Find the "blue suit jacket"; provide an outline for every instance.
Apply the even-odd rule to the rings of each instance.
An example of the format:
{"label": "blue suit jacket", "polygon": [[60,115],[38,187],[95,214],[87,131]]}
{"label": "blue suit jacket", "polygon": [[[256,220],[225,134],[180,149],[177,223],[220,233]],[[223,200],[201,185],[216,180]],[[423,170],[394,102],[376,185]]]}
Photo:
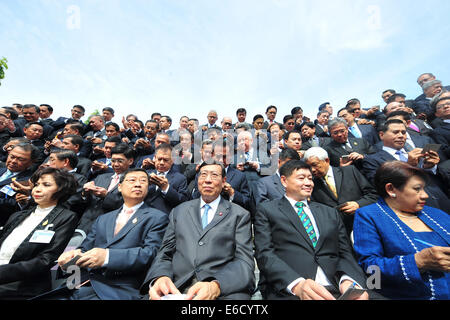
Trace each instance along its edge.
{"label": "blue suit jacket", "polygon": [[265,177],[259,180],[256,185],[256,190],[254,190],[253,195],[256,205],[257,205],[265,201],[269,201],[279,199],[283,197],[285,193],[285,189],[281,182],[280,178],[278,174],[276,174],[269,176]]}
{"label": "blue suit jacket", "polygon": [[84,242],[80,245],[80,249],[84,252],[94,248],[102,248],[109,249],[109,260],[107,266],[99,269],[89,270],[89,278],[92,286],[98,296],[104,300],[120,300],[139,299],[139,289],[146,271],[151,265],[160,247],[166,227],[169,221],[167,214],[143,204],[134,214],[116,236],[114,237],[115,221],[122,208],[98,217]]}
{"label": "blue suit jacket", "polygon": [[[355,214],[354,225],[354,248],[360,265],[365,271],[370,265],[379,266],[381,274],[381,294],[389,298],[398,299],[428,299],[432,296],[429,287],[427,274],[421,274],[417,267],[414,256],[416,252],[410,241],[411,240],[419,251],[423,249],[423,245],[415,241],[416,233],[404,224],[381,198],[377,203],[358,209]],[[447,214],[437,209],[425,206],[418,216],[426,224],[450,246],[450,237],[436,224],[436,220],[445,230],[450,230],[450,219]],[[437,299],[442,292],[436,291]],[[433,272],[434,276],[438,273]]]}

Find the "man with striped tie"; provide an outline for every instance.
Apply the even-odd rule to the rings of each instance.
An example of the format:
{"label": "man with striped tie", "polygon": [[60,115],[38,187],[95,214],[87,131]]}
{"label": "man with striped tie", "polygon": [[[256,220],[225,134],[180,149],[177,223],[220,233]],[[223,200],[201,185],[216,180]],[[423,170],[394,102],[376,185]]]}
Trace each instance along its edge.
{"label": "man with striped tie", "polygon": [[[286,190],[285,196],[281,199],[270,201],[258,206],[254,226],[255,233],[256,257],[259,268],[265,279],[264,285],[259,287],[264,299],[309,299],[318,300],[327,299],[332,300],[344,293],[346,289],[353,285],[366,288],[366,278],[363,270],[359,267],[352,254],[352,248],[343,223],[337,210],[318,203],[308,201],[314,188],[313,177],[309,165],[300,160],[290,160],[280,168],[281,181]],[[368,293],[364,292],[358,299],[369,299]]]}

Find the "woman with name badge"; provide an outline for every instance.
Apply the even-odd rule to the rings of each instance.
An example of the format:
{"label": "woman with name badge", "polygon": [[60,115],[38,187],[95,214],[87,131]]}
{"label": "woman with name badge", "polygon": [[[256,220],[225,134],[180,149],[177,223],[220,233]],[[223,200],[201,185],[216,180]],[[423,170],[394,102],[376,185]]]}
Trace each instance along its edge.
{"label": "woman with name badge", "polygon": [[76,213],[64,208],[60,205],[68,199],[70,195],[76,192],[77,183],[73,175],[62,170],[48,167],[35,172],[30,180],[33,186],[31,194],[35,204],[28,209],[14,213],[0,230],[0,299],[27,299],[49,290],[51,286],[50,270],[59,256],[63,252],[72,236],[78,222]]}
{"label": "woman with name badge", "polygon": [[375,184],[378,193],[381,197],[377,203],[358,209],[355,214],[354,226],[354,247],[359,263],[365,271],[370,269],[373,274],[370,278],[378,278],[375,282],[379,293],[390,299],[406,299],[449,300],[450,294],[450,216],[441,210],[425,205],[429,196],[424,189],[427,179],[427,175],[423,170],[401,161],[391,161],[383,164],[377,171],[375,177]]}

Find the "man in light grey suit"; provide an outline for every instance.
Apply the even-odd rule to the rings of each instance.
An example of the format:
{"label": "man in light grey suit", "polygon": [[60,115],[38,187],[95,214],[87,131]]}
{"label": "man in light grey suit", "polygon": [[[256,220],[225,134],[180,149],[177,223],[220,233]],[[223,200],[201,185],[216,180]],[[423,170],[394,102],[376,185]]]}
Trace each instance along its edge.
{"label": "man in light grey suit", "polygon": [[141,288],[141,293],[149,292],[150,299],[159,300],[163,295],[186,293],[186,299],[202,300],[211,299],[249,299],[255,290],[254,261],[252,248],[250,216],[249,212],[237,205],[221,198],[220,193],[226,180],[225,171],[222,165],[204,163],[199,167],[198,186],[201,198],[182,203],[172,210],[169,217],[170,222],[165,234],[161,248]]}

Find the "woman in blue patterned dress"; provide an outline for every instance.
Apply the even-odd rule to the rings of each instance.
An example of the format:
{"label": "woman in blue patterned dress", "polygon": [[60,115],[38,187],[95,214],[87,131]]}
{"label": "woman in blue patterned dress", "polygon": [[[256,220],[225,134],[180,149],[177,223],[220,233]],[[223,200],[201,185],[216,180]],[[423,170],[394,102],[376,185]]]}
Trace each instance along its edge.
{"label": "woman in blue patterned dress", "polygon": [[392,161],[384,163],[378,170],[375,177],[375,183],[378,193],[381,197],[377,203],[358,209],[355,216],[354,225],[354,248],[360,265],[365,271],[371,266],[377,266],[381,274],[380,288],[376,291],[389,299],[450,299],[450,218],[448,214],[440,210],[424,205],[428,196],[424,189],[427,177],[421,169],[400,161]]}

